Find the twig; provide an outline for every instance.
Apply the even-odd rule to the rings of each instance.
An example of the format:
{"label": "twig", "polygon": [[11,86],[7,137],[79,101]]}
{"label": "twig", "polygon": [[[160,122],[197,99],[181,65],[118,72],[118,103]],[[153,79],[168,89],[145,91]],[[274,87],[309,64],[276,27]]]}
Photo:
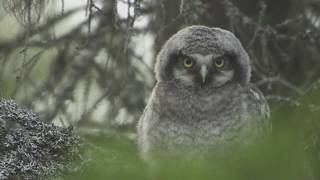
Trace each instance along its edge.
{"label": "twig", "polygon": [[255,31],[253,36],[250,42],[248,43],[247,48],[248,49],[253,45],[257,38],[260,31],[260,27],[262,26],[263,17],[265,16],[266,6],[265,2],[263,1],[265,0],[260,0],[259,3],[260,6],[259,17],[257,24],[256,28],[255,26]]}
{"label": "twig", "polygon": [[267,83],[280,83],[282,85],[291,89],[299,95],[303,95],[304,94],[302,90],[300,90],[300,89],[289,82],[283,79],[278,76],[276,77],[266,77],[261,80],[255,84],[258,86],[260,86]]}

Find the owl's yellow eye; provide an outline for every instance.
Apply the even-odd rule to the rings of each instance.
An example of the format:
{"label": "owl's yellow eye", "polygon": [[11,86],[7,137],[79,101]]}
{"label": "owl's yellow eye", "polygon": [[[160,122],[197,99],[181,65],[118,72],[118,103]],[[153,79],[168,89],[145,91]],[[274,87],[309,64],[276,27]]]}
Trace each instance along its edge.
{"label": "owl's yellow eye", "polygon": [[185,59],[184,59],[183,63],[184,67],[189,68],[191,68],[194,64],[192,59],[187,58]]}
{"label": "owl's yellow eye", "polygon": [[222,59],[218,59],[214,61],[214,66],[218,68],[223,68],[225,64],[225,61]]}

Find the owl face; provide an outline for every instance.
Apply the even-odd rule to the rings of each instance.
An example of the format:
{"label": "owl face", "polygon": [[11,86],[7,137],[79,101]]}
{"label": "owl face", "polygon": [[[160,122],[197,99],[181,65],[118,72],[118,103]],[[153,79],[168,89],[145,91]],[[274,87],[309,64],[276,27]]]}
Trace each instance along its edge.
{"label": "owl face", "polygon": [[234,76],[235,72],[234,71],[233,56],[229,54],[206,54],[206,55],[194,53],[194,54],[180,53],[173,57],[174,59],[169,61],[174,62],[171,70],[173,79],[178,81],[189,86],[198,87],[206,87],[208,86],[213,87],[218,87],[230,81],[234,80]]}
{"label": "owl face", "polygon": [[237,83],[241,85],[245,85],[249,83],[250,76],[251,72],[248,55],[237,38],[231,32],[218,28],[212,28],[204,26],[190,26],[181,30],[172,36],[164,45],[158,55],[155,69],[157,81],[177,81],[189,86],[198,87],[218,87],[230,82]]}

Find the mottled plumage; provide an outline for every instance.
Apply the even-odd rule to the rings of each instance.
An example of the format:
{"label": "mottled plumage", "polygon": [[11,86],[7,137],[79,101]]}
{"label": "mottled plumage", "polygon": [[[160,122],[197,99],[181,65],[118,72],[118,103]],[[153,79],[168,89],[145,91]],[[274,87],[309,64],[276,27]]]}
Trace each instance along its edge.
{"label": "mottled plumage", "polygon": [[191,26],[181,30],[169,39],[158,54],[155,69],[157,83],[153,89],[152,93],[147,105],[138,125],[138,139],[143,155],[151,156],[156,152],[173,152],[179,149],[183,149],[189,152],[204,152],[211,148],[217,148],[232,142],[240,142],[251,137],[256,136],[265,129],[269,113],[269,108],[263,96],[258,89],[254,88],[249,82],[250,78],[250,67],[249,58],[239,41],[231,32],[217,28],[211,28],[203,26]]}

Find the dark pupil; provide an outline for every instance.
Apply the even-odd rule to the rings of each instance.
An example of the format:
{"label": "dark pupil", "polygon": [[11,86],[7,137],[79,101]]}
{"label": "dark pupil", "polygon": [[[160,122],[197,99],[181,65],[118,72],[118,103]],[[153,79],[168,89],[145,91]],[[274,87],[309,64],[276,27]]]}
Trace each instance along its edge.
{"label": "dark pupil", "polygon": [[192,63],[193,62],[189,59],[187,59],[185,63],[188,65],[191,65]]}
{"label": "dark pupil", "polygon": [[222,60],[217,60],[216,63],[218,65],[222,65],[223,61],[222,63]]}

